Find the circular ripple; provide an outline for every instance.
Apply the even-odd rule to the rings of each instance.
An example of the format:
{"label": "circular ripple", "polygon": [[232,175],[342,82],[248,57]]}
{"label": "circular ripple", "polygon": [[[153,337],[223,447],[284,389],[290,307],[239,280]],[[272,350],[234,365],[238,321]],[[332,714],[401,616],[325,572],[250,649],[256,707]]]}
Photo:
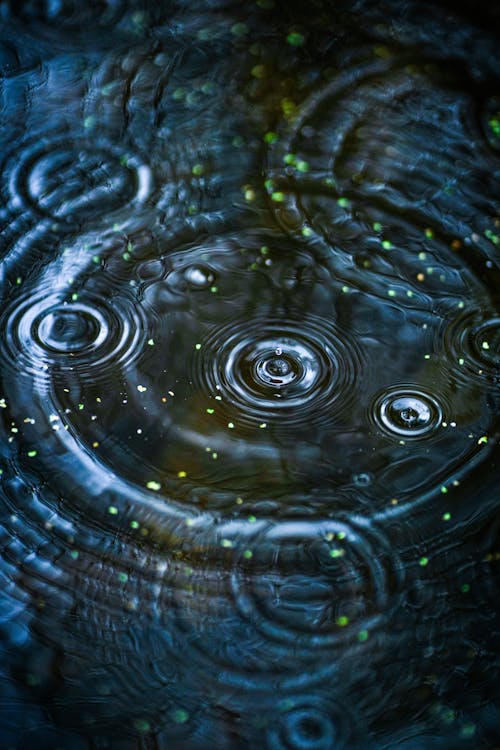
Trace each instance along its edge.
{"label": "circular ripple", "polygon": [[[315,91],[303,105],[288,134],[269,148],[268,190],[271,205],[283,227],[294,234],[302,230],[354,288],[382,296],[406,297],[405,305],[425,305],[444,297],[485,299],[486,287],[472,272],[477,258],[461,252],[466,236],[476,236],[478,216],[492,235],[497,208],[496,176],[490,165],[491,156],[469,111],[475,107],[468,91],[461,92],[455,73],[426,65],[417,65],[389,49],[383,59],[367,58],[339,75],[321,91]],[[478,253],[488,243],[479,242]]]}
{"label": "circular ripple", "polygon": [[[392,586],[399,576],[398,566],[380,532],[360,528],[345,523],[325,522],[319,526],[298,522],[290,522],[272,530],[253,547],[251,542],[248,547],[252,553],[244,574],[235,573],[233,577],[233,595],[238,609],[245,621],[254,625],[263,636],[282,645],[309,649],[330,647],[355,639],[362,633],[375,629],[384,621],[394,603]],[[252,570],[265,569],[273,573],[264,579],[252,574]]]}
{"label": "circular ripple", "polygon": [[287,701],[288,707],[275,717],[266,735],[269,750],[331,750],[344,747],[352,729],[349,725],[350,716],[342,707],[332,705],[321,696],[312,695],[302,699],[291,699]]}
{"label": "circular ripple", "polygon": [[82,134],[81,139],[69,136],[57,136],[25,145],[12,161],[9,178],[11,201],[14,209],[29,209],[57,221],[63,220],[69,222],[104,218],[109,219],[110,215],[130,205],[143,203],[149,196],[151,186],[150,169],[136,156],[129,156],[125,150],[105,142],[100,136],[91,142],[86,134]]}
{"label": "circular ripple", "polygon": [[[230,589],[220,571],[192,570],[185,583],[180,580],[175,594],[178,623],[185,633],[184,639],[189,645],[190,660],[217,674],[217,679],[233,686],[245,685],[245,689],[268,694],[278,678],[283,689],[291,690],[328,680],[337,667],[331,655],[348,644],[361,650],[390,619],[398,601],[402,575],[399,561],[380,531],[367,523],[365,527],[344,521],[325,521],[318,523],[303,521],[290,521],[277,524],[266,531],[253,533],[235,525],[224,530],[225,548],[234,548],[237,562],[229,572]],[[200,595],[204,586],[208,601],[200,607]],[[245,645],[249,643],[260,644],[250,652]],[[240,634],[245,633],[244,644]]]}
{"label": "circular ripple", "polygon": [[113,305],[105,304],[101,298],[88,296],[85,302],[73,302],[60,295],[50,294],[19,299],[5,311],[1,321],[5,332],[0,342],[7,364],[18,371],[22,376],[42,376],[48,380],[52,371],[60,378],[66,374],[82,380],[100,380],[119,366],[131,366],[141,348],[147,329],[138,309],[133,307],[124,297],[113,301]]}
{"label": "circular ripple", "polygon": [[360,378],[361,358],[354,342],[341,335],[328,321],[305,315],[303,319],[292,322],[263,320],[258,318],[236,321],[229,326],[211,332],[205,343],[204,354],[196,373],[197,381],[205,381],[204,387],[213,393],[218,391],[225,401],[238,408],[241,419],[247,423],[258,422],[278,416],[288,424],[309,420],[313,418],[335,420],[335,412],[347,407],[352,393],[352,385]]}
{"label": "circular ripple", "polygon": [[411,386],[402,386],[390,389],[378,397],[373,406],[375,420],[381,428],[389,434],[411,438],[416,438],[426,436],[441,424],[443,416],[442,410],[437,400],[431,395]]}
{"label": "circular ripple", "polygon": [[486,104],[482,111],[481,118],[485,136],[489,144],[496,150],[500,150],[500,97],[492,97]]}
{"label": "circular ripple", "polygon": [[460,383],[467,382],[471,379],[485,383],[492,382],[498,382],[500,375],[500,318],[493,315],[485,319],[484,313],[477,311],[472,311],[458,317],[448,325],[444,333],[445,343],[449,355],[453,362],[453,375]]}

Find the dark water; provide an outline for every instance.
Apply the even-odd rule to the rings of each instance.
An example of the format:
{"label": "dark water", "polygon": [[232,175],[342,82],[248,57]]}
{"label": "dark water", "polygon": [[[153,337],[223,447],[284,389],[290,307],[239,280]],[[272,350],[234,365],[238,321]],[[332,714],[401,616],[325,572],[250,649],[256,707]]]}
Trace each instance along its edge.
{"label": "dark water", "polygon": [[0,745],[1,749],[238,750],[492,750],[500,747],[498,692],[498,432],[500,320],[497,265],[500,237],[500,87],[495,14],[471,4],[466,14],[420,2],[259,3],[6,0],[0,4],[1,469],[0,484]]}

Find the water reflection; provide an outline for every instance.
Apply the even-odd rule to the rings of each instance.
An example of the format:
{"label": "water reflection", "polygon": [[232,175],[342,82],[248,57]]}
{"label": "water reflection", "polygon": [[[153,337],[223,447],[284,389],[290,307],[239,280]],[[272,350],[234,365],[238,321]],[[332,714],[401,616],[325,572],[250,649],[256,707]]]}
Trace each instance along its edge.
{"label": "water reflection", "polygon": [[1,746],[8,748],[135,748],[315,750],[493,749],[499,746],[495,616],[498,594],[497,453],[498,435],[498,115],[496,38],[472,20],[422,4],[321,3],[285,10],[272,2],[141,3],[3,2],[0,48],[1,289],[0,634]]}

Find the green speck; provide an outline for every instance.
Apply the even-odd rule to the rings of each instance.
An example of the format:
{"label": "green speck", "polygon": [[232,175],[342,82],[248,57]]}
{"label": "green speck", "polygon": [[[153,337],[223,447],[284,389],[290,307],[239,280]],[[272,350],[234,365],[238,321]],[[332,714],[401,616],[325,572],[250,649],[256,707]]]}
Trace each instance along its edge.
{"label": "green speck", "polygon": [[379,222],[375,222],[373,225],[373,230],[376,232],[381,232],[383,229],[383,227],[381,223]]}
{"label": "green speck", "polygon": [[31,458],[36,456],[37,455],[37,451],[35,450],[31,450],[27,452],[27,456]]}
{"label": "green speck", "polygon": [[152,338],[148,339],[147,344],[150,346],[154,346],[155,344],[154,340],[155,339]]}
{"label": "green speck", "polygon": [[133,723],[136,730],[142,732],[147,732],[150,730],[150,726],[149,722],[144,719],[138,718],[140,719],[135,719]]}
{"label": "green speck", "polygon": [[485,434],[478,439],[477,444],[479,445],[483,444],[487,444],[488,440],[488,438]]}
{"label": "green speck", "polygon": [[396,297],[396,291],[394,290],[388,290],[387,294],[388,294],[389,297]]}
{"label": "green speck", "polygon": [[337,534],[337,538],[340,540],[342,540],[346,538],[346,533],[344,532],[340,532]]}
{"label": "green speck", "polygon": [[139,528],[139,524],[137,521],[133,520],[130,523],[130,527],[135,530],[136,530]]}
{"label": "green speck", "polygon": [[78,299],[78,295],[77,293],[73,293],[71,296],[71,300],[73,301],[77,301]]}
{"label": "green speck", "polygon": [[339,558],[343,556],[344,556],[345,552],[344,550],[336,548],[332,549],[331,549],[329,553],[330,557],[334,558]]}
{"label": "green speck", "polygon": [[339,616],[336,620],[336,624],[340,627],[344,627],[348,625],[349,623],[349,619],[347,616],[343,615],[344,616]]}
{"label": "green speck", "polygon": [[494,134],[495,135],[499,137],[500,137],[500,118],[496,117],[493,117],[489,119],[489,124],[490,128]]}
{"label": "green speck", "polygon": [[251,559],[253,556],[253,554],[251,550],[248,549],[244,551],[243,555],[245,559]]}
{"label": "green speck", "polygon": [[92,258],[92,260],[95,264],[99,264],[100,262],[100,257],[98,255],[94,255]]}
{"label": "green speck", "polygon": [[357,637],[359,642],[365,642],[368,640],[369,636],[369,631],[367,630],[363,630],[358,633]]}
{"label": "green speck", "polygon": [[70,554],[72,558],[76,560],[79,556],[79,552],[76,550],[72,550]]}
{"label": "green speck", "polygon": [[181,88],[176,88],[172,94],[172,98],[177,101],[181,100],[185,97],[186,93],[185,89]]}
{"label": "green speck", "polygon": [[278,134],[277,133],[273,131],[268,131],[264,136],[264,141],[269,144],[273,144],[277,142],[279,138]]}
{"label": "green speck", "polygon": [[121,583],[126,583],[128,580],[128,576],[126,573],[122,572],[120,572],[117,577]]}
{"label": "green speck", "polygon": [[147,489],[149,489],[155,491],[159,491],[161,488],[161,484],[153,480],[149,481],[148,481],[146,485]]}
{"label": "green speck", "polygon": [[227,427],[230,429],[234,429],[235,427],[234,423],[232,422],[228,422]]}
{"label": "green speck", "polygon": [[476,732],[476,728],[474,724],[467,724],[462,727],[461,732],[461,736],[465,738],[472,738]]}
{"label": "green speck", "polygon": [[491,349],[490,348],[490,346],[488,342],[487,341],[483,341],[481,345],[482,349],[487,350]]}
{"label": "green speck", "polygon": [[214,414],[215,410],[212,408],[207,408],[206,411],[206,413],[212,415],[210,414]]}
{"label": "green speck", "polygon": [[451,518],[451,514],[448,512],[447,512],[443,514],[442,519],[445,521],[449,521]]}
{"label": "green speck", "polygon": [[434,236],[434,231],[430,228],[426,228],[425,231],[425,236],[430,239],[432,239]]}
{"label": "green speck", "polygon": [[231,540],[227,539],[222,539],[221,542],[221,546],[224,548],[230,548],[233,546]]}
{"label": "green speck", "polygon": [[199,343],[196,343],[195,345],[195,349],[199,351],[202,347],[203,346]]}
{"label": "green speck", "polygon": [[441,493],[446,494],[448,492],[448,488],[447,487],[443,485],[440,489]]}
{"label": "green speck", "polygon": [[384,249],[387,250],[393,249],[394,246],[393,245],[390,241],[386,240],[383,240],[381,244]]}
{"label": "green speck", "polygon": [[85,408],[83,403],[79,403],[78,405],[78,409],[80,410],[84,410],[84,408]]}
{"label": "green speck", "polygon": [[287,42],[292,46],[299,47],[304,44],[304,37],[302,33],[296,32],[290,32],[287,37]]}
{"label": "green speck", "polygon": [[313,230],[310,228],[306,226],[304,226],[301,231],[303,237],[311,237],[313,234]]}
{"label": "green speck", "polygon": [[337,203],[340,207],[344,208],[348,208],[350,206],[350,202],[347,198],[343,197],[341,197],[337,199]]}
{"label": "green speck", "polygon": [[211,81],[207,81],[202,85],[200,90],[205,94],[208,95],[213,94],[215,90],[215,84]]}
{"label": "green speck", "polygon": [[269,252],[269,248],[266,246],[262,246],[260,249],[260,253],[263,255],[267,255]]}
{"label": "green speck", "polygon": [[108,513],[111,515],[117,515],[118,513],[118,508],[115,506],[109,506],[108,509]]}
{"label": "green speck", "polygon": [[248,28],[246,24],[242,23],[235,23],[231,28],[231,33],[237,37],[241,37],[247,34],[248,32]]}
{"label": "green speck", "polygon": [[174,722],[178,724],[183,724],[187,722],[189,718],[189,713],[185,710],[181,709],[177,709],[171,712],[171,717]]}
{"label": "green speck", "polygon": [[273,192],[271,195],[271,199],[275,202],[276,202],[280,203],[285,201],[286,197],[285,193],[278,191],[277,192]]}
{"label": "green speck", "polygon": [[236,148],[240,148],[244,146],[245,142],[244,138],[241,136],[235,136],[232,140],[232,146]]}
{"label": "green speck", "polygon": [[254,515],[250,515],[248,518],[248,520],[250,523],[254,523],[258,520],[257,519]]}
{"label": "green speck", "polygon": [[468,593],[470,590],[470,585],[468,584],[463,584],[461,587],[461,592],[464,593]]}
{"label": "green speck", "polygon": [[419,565],[423,567],[427,566],[429,561],[427,557],[421,557],[419,561]]}
{"label": "green speck", "polygon": [[212,286],[211,288],[210,286],[210,291],[213,293],[217,293],[218,289],[218,287],[216,286]]}
{"label": "green speck", "polygon": [[287,153],[283,158],[284,163],[288,165],[294,165],[296,160],[296,158],[295,154],[289,153]]}
{"label": "green speck", "polygon": [[204,167],[202,164],[198,163],[192,167],[192,174],[196,176],[200,176],[204,174]]}
{"label": "green speck", "polygon": [[96,120],[95,116],[89,116],[84,119],[84,128],[87,129],[91,129],[95,126],[96,122]]}
{"label": "green speck", "polygon": [[310,170],[310,166],[308,162],[303,160],[301,160],[296,163],[296,169],[300,172],[305,173],[309,171]]}

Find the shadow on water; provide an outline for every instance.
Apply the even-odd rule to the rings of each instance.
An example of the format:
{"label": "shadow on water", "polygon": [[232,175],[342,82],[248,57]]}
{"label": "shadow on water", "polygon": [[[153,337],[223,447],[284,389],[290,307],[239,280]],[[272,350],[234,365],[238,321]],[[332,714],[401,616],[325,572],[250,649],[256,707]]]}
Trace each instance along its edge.
{"label": "shadow on water", "polygon": [[498,296],[500,117],[497,11],[484,3],[368,2],[203,2],[4,0],[0,8],[0,748],[15,750],[202,750],[213,745],[223,750],[489,750],[500,749],[498,694],[498,434],[500,313]]}

